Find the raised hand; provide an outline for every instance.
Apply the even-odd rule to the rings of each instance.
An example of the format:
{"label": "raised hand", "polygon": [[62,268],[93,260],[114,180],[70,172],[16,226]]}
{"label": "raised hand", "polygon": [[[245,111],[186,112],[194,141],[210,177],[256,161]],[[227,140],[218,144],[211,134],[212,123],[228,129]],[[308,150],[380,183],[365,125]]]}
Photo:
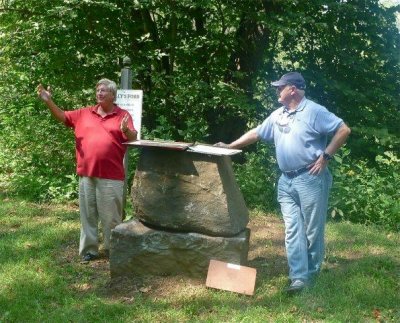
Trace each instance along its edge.
{"label": "raised hand", "polygon": [[37,87],[37,93],[40,98],[45,102],[48,102],[51,98],[51,90],[49,85],[46,91],[42,84],[39,84]]}
{"label": "raised hand", "polygon": [[126,133],[129,129],[128,126],[128,122],[129,118],[128,114],[125,114],[125,115],[122,120],[120,126],[121,131],[126,134]]}

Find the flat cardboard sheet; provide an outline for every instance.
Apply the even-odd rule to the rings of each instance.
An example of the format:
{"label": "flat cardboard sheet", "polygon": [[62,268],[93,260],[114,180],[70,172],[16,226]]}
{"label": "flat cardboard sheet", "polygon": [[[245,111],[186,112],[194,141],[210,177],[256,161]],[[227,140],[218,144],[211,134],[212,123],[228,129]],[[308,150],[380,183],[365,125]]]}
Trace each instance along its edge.
{"label": "flat cardboard sheet", "polygon": [[256,277],[256,269],[254,268],[238,265],[224,262],[216,260],[210,260],[207,278],[206,282],[206,286],[208,287],[225,290],[248,295],[253,295],[254,293]]}

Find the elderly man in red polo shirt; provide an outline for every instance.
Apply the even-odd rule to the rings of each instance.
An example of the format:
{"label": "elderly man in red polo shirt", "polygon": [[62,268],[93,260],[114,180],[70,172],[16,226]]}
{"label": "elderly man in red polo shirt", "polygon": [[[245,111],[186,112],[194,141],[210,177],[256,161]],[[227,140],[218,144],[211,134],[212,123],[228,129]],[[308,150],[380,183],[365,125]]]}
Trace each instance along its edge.
{"label": "elderly man in red polo shirt", "polygon": [[47,106],[55,119],[74,129],[76,144],[77,173],[79,177],[79,197],[81,229],[79,252],[84,261],[90,261],[97,258],[99,254],[98,219],[102,223],[105,254],[108,254],[111,230],[122,221],[122,215],[124,176],[123,158],[127,148],[122,142],[136,140],[137,132],[134,128],[132,119],[128,112],[117,106],[114,102],[116,97],[117,89],[116,83],[107,79],[101,79],[96,86],[96,105],[70,111],[64,111],[55,104],[51,97],[50,88],[46,89],[40,84],[37,89],[38,95]]}

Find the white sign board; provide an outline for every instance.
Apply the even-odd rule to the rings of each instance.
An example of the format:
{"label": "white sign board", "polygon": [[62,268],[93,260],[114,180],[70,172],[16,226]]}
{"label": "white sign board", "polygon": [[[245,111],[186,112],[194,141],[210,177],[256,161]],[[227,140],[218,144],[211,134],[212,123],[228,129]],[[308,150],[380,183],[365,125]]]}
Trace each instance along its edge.
{"label": "white sign board", "polygon": [[137,139],[140,140],[141,130],[142,108],[143,96],[143,90],[118,90],[117,95],[116,104],[129,112],[133,119],[134,126],[138,133],[137,135]]}

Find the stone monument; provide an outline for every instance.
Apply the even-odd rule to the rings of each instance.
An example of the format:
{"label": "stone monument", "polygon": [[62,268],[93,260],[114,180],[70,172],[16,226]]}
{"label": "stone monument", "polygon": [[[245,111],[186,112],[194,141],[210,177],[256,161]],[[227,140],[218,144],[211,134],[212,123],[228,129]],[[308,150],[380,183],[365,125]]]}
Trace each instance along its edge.
{"label": "stone monument", "polygon": [[153,274],[157,275],[186,274],[192,276],[206,276],[209,262],[212,259],[243,265],[247,264],[250,230],[246,228],[248,221],[248,212],[243,197],[235,180],[230,155],[216,154],[188,149],[184,146],[177,149],[139,141],[134,144],[140,147],[141,151],[132,187],[132,197],[136,219],[119,224],[112,232],[110,256],[111,277]]}

